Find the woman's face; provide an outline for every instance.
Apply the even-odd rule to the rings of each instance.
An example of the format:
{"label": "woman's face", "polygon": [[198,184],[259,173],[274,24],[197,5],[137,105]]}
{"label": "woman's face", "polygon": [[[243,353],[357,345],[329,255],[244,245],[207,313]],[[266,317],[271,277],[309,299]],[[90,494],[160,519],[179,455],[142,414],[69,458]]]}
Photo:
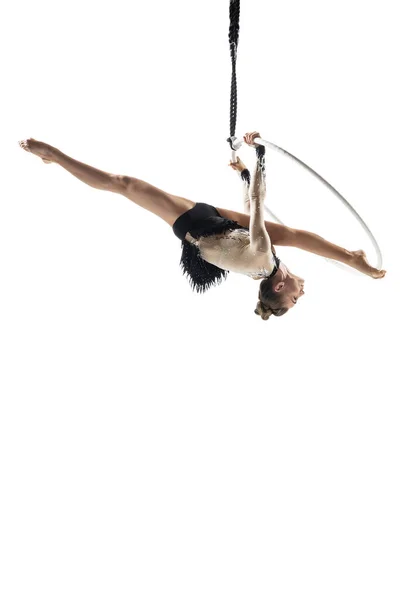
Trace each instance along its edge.
{"label": "woman's face", "polygon": [[293,307],[298,301],[300,297],[304,295],[304,280],[288,271],[287,267],[281,263],[280,267],[274,278],[273,289],[280,295],[282,302],[281,307],[289,309]]}

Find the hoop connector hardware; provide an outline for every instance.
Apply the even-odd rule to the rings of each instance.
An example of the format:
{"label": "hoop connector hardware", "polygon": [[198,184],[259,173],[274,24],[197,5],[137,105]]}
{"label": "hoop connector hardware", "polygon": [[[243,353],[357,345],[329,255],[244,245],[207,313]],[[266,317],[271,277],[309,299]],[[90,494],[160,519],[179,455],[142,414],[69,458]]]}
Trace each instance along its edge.
{"label": "hoop connector hardware", "polygon": [[227,142],[228,142],[232,151],[235,152],[238,150],[239,150],[243,143],[240,139],[235,136],[230,136],[232,137],[227,138]]}

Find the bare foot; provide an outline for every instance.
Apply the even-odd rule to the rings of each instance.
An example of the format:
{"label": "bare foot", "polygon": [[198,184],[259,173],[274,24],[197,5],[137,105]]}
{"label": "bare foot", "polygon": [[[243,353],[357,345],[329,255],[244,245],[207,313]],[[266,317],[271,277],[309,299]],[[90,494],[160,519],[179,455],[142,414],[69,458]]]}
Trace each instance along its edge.
{"label": "bare foot", "polygon": [[55,161],[55,153],[56,149],[48,144],[38,141],[32,138],[30,138],[19,142],[19,144],[25,151],[30,152],[38,156],[46,163],[50,163]]}
{"label": "bare foot", "polygon": [[386,271],[384,270],[379,270],[371,266],[368,262],[366,258],[366,253],[362,250],[352,252],[353,257],[350,265],[354,268],[367,275],[373,278],[378,279],[385,277]]}

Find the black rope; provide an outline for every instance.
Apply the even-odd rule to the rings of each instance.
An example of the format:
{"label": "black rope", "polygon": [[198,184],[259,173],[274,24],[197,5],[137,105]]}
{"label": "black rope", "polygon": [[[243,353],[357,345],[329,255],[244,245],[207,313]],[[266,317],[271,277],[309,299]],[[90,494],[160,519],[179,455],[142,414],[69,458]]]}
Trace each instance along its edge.
{"label": "black rope", "polygon": [[230,144],[232,151],[234,149],[232,145],[232,138],[235,136],[237,119],[237,83],[236,70],[237,50],[239,38],[240,3],[240,0],[230,0],[230,8],[229,13],[230,17],[229,38],[230,51],[232,66],[231,88],[230,109],[230,136],[227,140]]}

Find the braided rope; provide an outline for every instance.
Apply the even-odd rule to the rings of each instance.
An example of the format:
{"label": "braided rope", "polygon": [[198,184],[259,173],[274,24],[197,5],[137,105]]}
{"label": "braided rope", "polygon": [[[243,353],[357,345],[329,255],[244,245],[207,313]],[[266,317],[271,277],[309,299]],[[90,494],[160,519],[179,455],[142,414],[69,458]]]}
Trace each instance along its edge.
{"label": "braided rope", "polygon": [[233,146],[236,128],[237,118],[237,85],[236,66],[238,42],[239,42],[240,0],[230,0],[230,6],[229,13],[230,17],[229,38],[230,53],[232,68],[231,84],[230,107],[230,138],[227,139],[233,152],[236,148]]}

